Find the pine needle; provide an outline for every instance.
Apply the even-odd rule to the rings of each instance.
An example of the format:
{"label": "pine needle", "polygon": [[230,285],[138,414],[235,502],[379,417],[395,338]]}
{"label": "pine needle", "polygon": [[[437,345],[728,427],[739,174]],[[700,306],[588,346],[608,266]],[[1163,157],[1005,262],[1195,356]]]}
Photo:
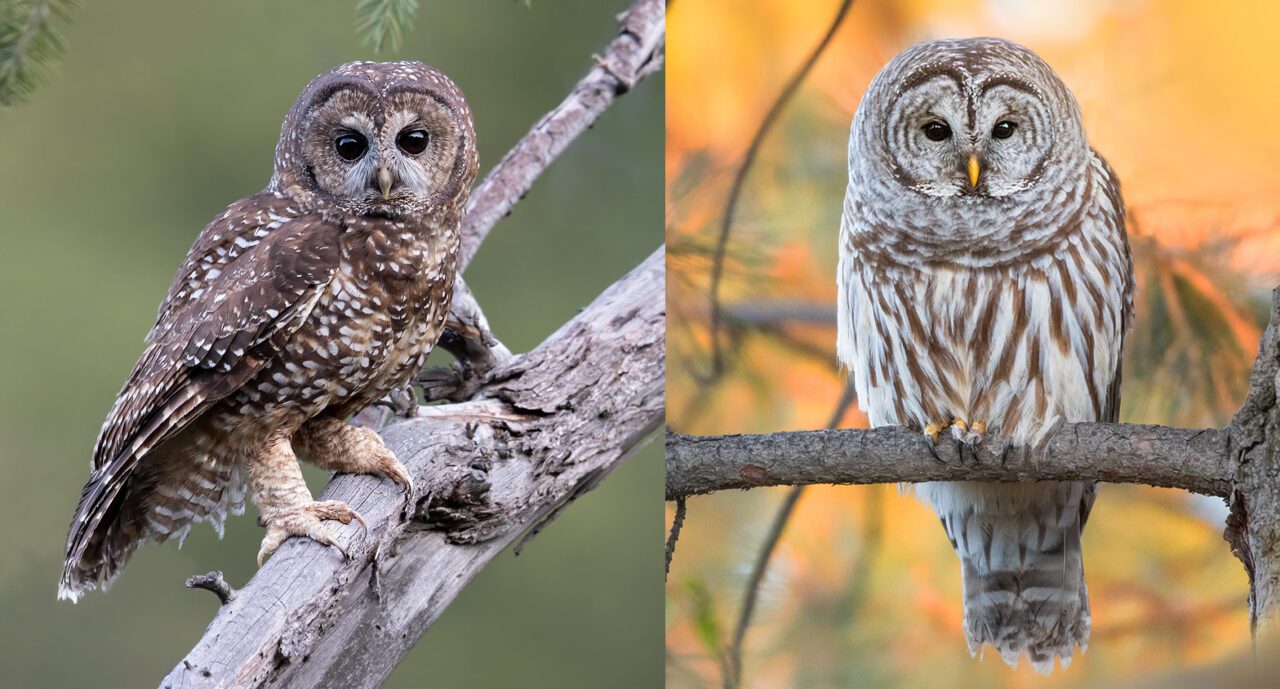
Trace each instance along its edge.
{"label": "pine needle", "polygon": [[74,0],[0,0],[0,107],[14,105],[25,99],[41,82],[44,72],[64,51],[65,43],[57,31],[57,25],[67,21],[75,4]]}
{"label": "pine needle", "polygon": [[388,47],[394,52],[400,48],[403,35],[412,24],[418,8],[418,0],[359,0],[356,7],[358,32],[363,34],[365,43],[373,48],[374,52],[381,52]]}

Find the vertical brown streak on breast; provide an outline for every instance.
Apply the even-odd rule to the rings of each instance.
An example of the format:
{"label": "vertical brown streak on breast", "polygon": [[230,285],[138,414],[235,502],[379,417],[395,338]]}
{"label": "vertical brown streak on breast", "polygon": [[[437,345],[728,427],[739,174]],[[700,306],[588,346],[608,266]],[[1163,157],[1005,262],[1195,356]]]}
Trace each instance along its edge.
{"label": "vertical brown streak on breast", "polygon": [[[1101,332],[1103,328],[1103,306],[1104,302],[1100,288],[1085,270],[1081,270],[1079,277],[1089,295],[1092,303],[1087,305],[1080,305],[1092,313],[1094,328]],[[1073,244],[1070,248],[1072,255],[1071,265],[1085,265],[1077,247]]]}
{"label": "vertical brown streak on breast", "polygon": [[1060,260],[1055,263],[1058,270],[1060,280],[1065,296],[1066,303],[1074,305],[1076,303],[1077,295],[1073,277],[1070,272],[1066,262]]}
{"label": "vertical brown streak on breast", "polygon": [[1049,288],[1049,302],[1050,310],[1049,323],[1051,336],[1062,354],[1070,353],[1070,342],[1066,332],[1066,316],[1061,293],[1054,289],[1054,285],[1046,280]]}
{"label": "vertical brown streak on breast", "polygon": [[1101,419],[1102,413],[1102,403],[1093,369],[1095,340],[1094,333],[1090,328],[1082,328],[1084,350],[1080,352],[1081,358],[1082,373],[1087,385],[1088,392],[1094,413],[1094,419]]}
{"label": "vertical brown streak on breast", "polygon": [[972,353],[971,378],[968,406],[970,413],[976,413],[982,406],[982,400],[985,396],[989,387],[988,369],[993,352],[992,329],[995,315],[998,309],[1001,291],[998,286],[988,291],[988,295],[977,318],[973,320],[973,326],[969,333],[970,349]]}
{"label": "vertical brown streak on breast", "polygon": [[1013,309],[1013,323],[991,376],[990,381],[1006,381],[1010,378],[1019,345],[1028,325],[1028,306],[1026,302],[1026,291],[1020,286],[1014,286],[1015,292],[1012,296],[1011,304]]}
{"label": "vertical brown streak on breast", "polygon": [[[941,369],[940,378],[955,378],[961,374],[960,364],[953,351],[940,344],[942,339],[927,331],[924,324],[919,319],[919,315],[913,307],[914,303],[909,297],[902,282],[894,282],[894,288],[900,303],[905,311],[913,340],[920,343],[924,346],[932,364]],[[926,293],[931,295],[933,286],[931,282],[926,285]],[[925,304],[933,304],[930,300]]]}
{"label": "vertical brown streak on breast", "polygon": [[1034,387],[1031,393],[1035,402],[1035,409],[1034,414],[1036,419],[1046,419],[1048,414],[1048,397],[1043,379],[1036,379]]}
{"label": "vertical brown streak on breast", "polygon": [[928,379],[927,375],[922,367],[918,357],[912,356],[910,352],[905,351],[907,348],[904,342],[903,351],[903,355],[904,361],[901,363],[906,366],[913,380],[916,380],[923,388]]}
{"label": "vertical brown streak on breast", "polygon": [[1001,428],[1005,434],[1012,434],[1022,420],[1029,399],[1034,401],[1034,418],[1043,420],[1047,411],[1047,396],[1044,390],[1044,382],[1041,375],[1040,356],[1041,352],[1040,337],[1037,333],[1031,333],[1028,339],[1027,360],[1028,374],[1024,393],[1014,399],[1005,410],[1001,423]]}
{"label": "vertical brown streak on breast", "polygon": [[896,420],[901,423],[910,424],[917,420],[909,418],[905,408],[905,401],[907,397],[900,377],[895,376],[890,379],[894,392],[892,400]]}
{"label": "vertical brown streak on breast", "polygon": [[[1018,359],[1018,350],[1023,344],[1023,337],[1027,332],[1029,306],[1027,302],[1027,290],[1018,284],[1010,284],[1010,307],[1014,320],[996,363],[988,380],[1010,380],[1015,363]],[[1005,411],[1005,416],[1001,423],[1001,428],[1009,430],[1018,405],[1015,400]]]}

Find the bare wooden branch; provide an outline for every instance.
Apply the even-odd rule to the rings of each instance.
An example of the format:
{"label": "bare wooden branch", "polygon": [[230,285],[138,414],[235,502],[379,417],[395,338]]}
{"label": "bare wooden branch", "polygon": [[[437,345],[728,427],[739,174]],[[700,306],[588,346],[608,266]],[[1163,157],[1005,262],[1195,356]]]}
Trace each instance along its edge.
{"label": "bare wooden branch", "polygon": [[236,592],[225,580],[222,571],[212,571],[202,575],[193,575],[186,580],[185,584],[188,588],[209,590],[217,596],[223,606],[234,599]]}
{"label": "bare wooden branch", "polygon": [[964,480],[1009,481],[1092,479],[1173,487],[1224,497],[1229,494],[1233,471],[1225,435],[1214,429],[1193,430],[1122,424],[1083,423],[1064,425],[1040,451],[1024,451],[992,438],[975,453],[960,450],[946,438],[931,452],[921,432],[895,426],[862,430],[824,430],[710,437],[667,435],[666,498],[670,499],[721,490],[783,485],[830,484],[860,484]]}
{"label": "bare wooden branch", "polygon": [[560,104],[538,121],[516,146],[511,149],[472,194],[462,224],[462,244],[459,259],[459,271],[467,266],[492,227],[528,192],[536,178],[621,95],[634,87],[641,79],[657,70],[663,63],[665,40],[664,4],[659,0],[636,0],[620,18],[621,31],[601,55],[594,56],[595,65]]}
{"label": "bare wooden branch", "polygon": [[664,251],[658,250],[536,349],[493,371],[471,402],[422,408],[416,418],[389,427],[383,434],[388,445],[406,465],[417,487],[410,503],[392,483],[370,476],[339,475],[320,498],[343,500],[364,515],[370,530],[365,538],[357,525],[343,527],[336,536],[351,557],[304,539],[289,539],[230,604],[223,606],[199,643],[162,683],[163,688],[194,687],[377,686],[472,577],[510,543],[572,499],[590,489],[657,432],[663,417],[664,322]]}

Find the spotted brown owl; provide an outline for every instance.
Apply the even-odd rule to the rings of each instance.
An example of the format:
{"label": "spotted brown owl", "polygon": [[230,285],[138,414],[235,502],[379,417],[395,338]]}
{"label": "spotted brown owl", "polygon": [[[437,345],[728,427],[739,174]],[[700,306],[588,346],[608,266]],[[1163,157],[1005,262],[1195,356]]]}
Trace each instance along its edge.
{"label": "spotted brown owl", "polygon": [[460,216],[478,167],[474,130],[465,97],[449,78],[425,64],[354,62],[318,76],[303,91],[284,119],[272,177],[265,191],[231,205],[200,233],[163,301],[146,347],[107,417],[93,451],[92,468],[70,528],[58,597],[76,600],[85,590],[109,584],[142,541],[185,537],[193,521],[209,521],[220,533],[227,512],[241,513],[247,487],[267,529],[258,557],[259,563],[293,534],[334,545],[324,522],[361,520],[341,501],[314,502],[297,464],[301,457],[324,469],[384,476],[412,491],[408,474],[373,431],[348,425],[346,418],[406,383],[422,366],[441,333],[454,287]]}
{"label": "spotted brown owl", "polygon": [[[1078,104],[1056,73],[1029,49],[998,38],[924,42],[899,54],[873,79],[853,121],[849,150],[849,180],[840,235],[838,350],[873,425],[908,425],[925,431],[931,448],[943,433],[968,446],[993,433],[1022,446],[1036,446],[1058,422],[1115,421],[1118,415],[1122,342],[1132,316],[1134,281],[1118,180],[1108,165],[1088,144]],[[1091,623],[1080,538],[1096,494],[1093,481],[996,484],[970,482],[921,484],[917,492],[935,508],[961,561],[965,630],[971,653],[991,644],[1012,665],[1025,654],[1036,669],[1048,673],[1058,659],[1064,667],[1089,638]]]}

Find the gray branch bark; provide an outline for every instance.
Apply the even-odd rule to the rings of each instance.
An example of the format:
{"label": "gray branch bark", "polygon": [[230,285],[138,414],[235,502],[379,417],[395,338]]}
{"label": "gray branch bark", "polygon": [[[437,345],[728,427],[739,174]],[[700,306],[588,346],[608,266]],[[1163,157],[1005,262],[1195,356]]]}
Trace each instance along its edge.
{"label": "gray branch bark", "polygon": [[[660,248],[531,352],[513,357],[491,334],[478,305],[463,288],[452,309],[446,347],[463,361],[450,371],[422,376],[432,397],[456,403],[419,407],[413,419],[385,428],[383,438],[414,478],[415,492],[407,497],[389,482],[371,476],[337,475],[318,499],[343,500],[363,515],[370,528],[367,535],[354,523],[334,532],[349,557],[306,539],[290,539],[219,611],[200,641],[160,684],[163,688],[193,687],[378,686],[469,581],[510,543],[527,541],[576,497],[592,489],[629,455],[655,435],[663,420],[665,252]],[[463,247],[459,269],[464,269],[490,230],[522,198],[538,175],[620,95],[663,64],[664,8],[659,0],[638,0],[620,17],[621,31],[562,104],[537,123],[475,190],[463,223]]]}
{"label": "gray branch bark", "polygon": [[1186,429],[1126,424],[1090,423],[1067,424],[1055,430],[1040,449],[1012,448],[997,438],[988,438],[976,453],[945,441],[931,452],[921,433],[904,428],[810,431],[703,437],[666,434],[666,496],[669,501],[722,490],[784,485],[845,484],[971,480],[988,481],[1095,480],[1176,488],[1228,498],[1232,511],[1223,535],[1251,577],[1250,605],[1253,628],[1271,638],[1280,637],[1280,456],[1280,405],[1276,404],[1280,380],[1280,290],[1274,290],[1272,312],[1251,377],[1249,395],[1230,423],[1222,429]]}
{"label": "gray branch bark", "polygon": [[668,500],[722,490],[784,485],[905,483],[968,480],[1007,482],[1020,481],[1088,479],[1179,488],[1199,493],[1228,497],[1235,460],[1229,456],[1227,436],[1213,428],[1196,430],[1122,424],[1083,423],[1063,425],[1040,450],[1013,449],[994,437],[975,452],[962,451],[945,436],[931,453],[923,433],[898,426],[861,430],[825,430],[703,437],[668,434],[666,443],[667,461],[666,491]]}

